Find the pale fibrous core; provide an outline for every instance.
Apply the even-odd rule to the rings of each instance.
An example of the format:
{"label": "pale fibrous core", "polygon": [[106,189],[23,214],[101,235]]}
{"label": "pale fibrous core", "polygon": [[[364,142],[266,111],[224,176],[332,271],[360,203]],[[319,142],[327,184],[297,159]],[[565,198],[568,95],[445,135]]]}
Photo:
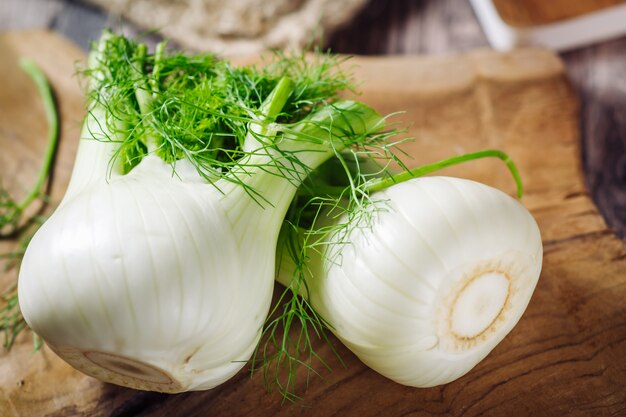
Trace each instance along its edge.
{"label": "pale fibrous core", "polygon": [[487,271],[479,275],[472,277],[460,290],[452,306],[449,323],[451,333],[460,340],[470,340],[478,338],[494,326],[496,321],[503,316],[507,306],[509,297],[510,279],[506,273],[498,271]]}

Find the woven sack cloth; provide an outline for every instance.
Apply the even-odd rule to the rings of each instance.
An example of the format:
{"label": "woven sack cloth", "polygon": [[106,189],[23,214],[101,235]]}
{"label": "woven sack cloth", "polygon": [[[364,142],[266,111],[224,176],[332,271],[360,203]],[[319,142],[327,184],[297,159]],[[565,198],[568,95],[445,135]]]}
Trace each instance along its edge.
{"label": "woven sack cloth", "polygon": [[271,48],[300,48],[314,41],[318,41],[320,36],[325,37],[350,20],[365,4],[367,0],[86,0],[113,14],[127,19],[145,30],[157,30],[166,37],[170,38],[184,48],[199,51],[210,51],[226,56],[247,55]]}

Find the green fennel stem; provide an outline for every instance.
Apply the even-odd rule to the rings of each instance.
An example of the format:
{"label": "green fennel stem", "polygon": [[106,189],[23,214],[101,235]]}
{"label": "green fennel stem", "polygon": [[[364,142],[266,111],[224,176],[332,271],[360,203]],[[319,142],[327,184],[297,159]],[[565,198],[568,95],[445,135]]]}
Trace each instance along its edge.
{"label": "green fennel stem", "polygon": [[389,177],[372,180],[366,184],[365,190],[370,193],[384,189],[407,180],[429,174],[451,166],[478,159],[493,157],[501,159],[504,162],[514,178],[517,188],[517,195],[520,199],[523,194],[523,187],[520,174],[516,166],[507,154],[498,150],[482,150],[453,157],[396,174]]}
{"label": "green fennel stem", "polygon": [[161,66],[161,61],[163,58],[164,53],[167,42],[163,40],[163,42],[158,43],[155,49],[154,60],[154,66],[152,71],[152,75],[149,81],[150,85],[152,91],[154,96],[159,92],[159,88],[158,81],[160,76]]}
{"label": "green fennel stem", "polygon": [[287,77],[282,77],[276,86],[261,106],[260,111],[264,117],[266,123],[275,120],[281,112],[287,102],[295,87],[293,81]]}
{"label": "green fennel stem", "polygon": [[[105,180],[113,174],[121,173],[121,163],[113,164],[113,160],[125,138],[123,133],[126,121],[118,117],[107,120],[107,106],[100,101],[105,96],[99,94],[98,89],[103,82],[110,76],[111,69],[105,66],[108,42],[115,38],[110,31],[103,31],[98,43],[93,47],[88,56],[89,94],[87,100],[87,111],[81,132],[78,148],[70,181],[67,192],[74,193],[94,183]],[[74,175],[74,172],[81,172],[83,175]]]}
{"label": "green fennel stem", "polygon": [[[150,87],[143,76],[143,67],[147,54],[147,46],[144,44],[139,44],[136,51],[136,55],[133,66],[137,74],[138,81],[135,84],[135,94],[140,111],[143,117],[143,122],[150,118],[151,107],[155,98],[152,89],[155,86],[151,85]],[[149,153],[155,152],[157,146],[154,137],[148,135],[143,141]]]}
{"label": "green fennel stem", "polygon": [[[250,173],[258,180],[240,178],[240,182],[246,182],[265,199],[278,193],[292,197],[297,187],[307,175],[321,163],[336,155],[351,144],[346,139],[355,134],[363,135],[378,131],[382,126],[382,120],[374,111],[363,105],[347,101],[338,103],[312,115],[308,121],[281,132],[284,136],[276,137],[276,130],[261,122],[260,129],[253,130],[251,142],[266,145],[251,154],[245,166],[254,165],[254,159],[270,158],[273,162],[271,166],[266,162],[259,163],[262,172],[254,170]],[[326,336],[321,319],[309,308],[306,300],[294,296],[283,304],[291,290],[287,289],[282,295],[271,314],[264,330],[264,337],[251,361],[252,372],[261,368],[268,387],[276,387],[286,401],[296,400],[296,367],[305,366],[308,374],[316,372],[308,363],[315,357],[324,362],[314,351],[311,342],[310,330],[323,339],[333,348]],[[281,112],[282,106],[291,93],[293,84],[287,79],[282,78],[261,108],[266,120],[271,120]],[[284,217],[287,207],[273,206],[281,211],[280,220]],[[294,338],[290,332],[290,328],[299,328],[299,334]],[[288,375],[281,379],[283,369]],[[281,201],[278,197],[269,203]],[[239,210],[245,209],[245,205],[240,205]],[[275,173],[268,172],[270,167]],[[255,140],[255,134],[260,136]],[[291,183],[286,185],[286,179]]]}
{"label": "green fennel stem", "polygon": [[143,44],[137,45],[136,56],[134,59],[133,66],[137,74],[138,81],[136,81],[135,92],[136,97],[140,110],[143,115],[147,115],[150,111],[150,107],[154,99],[152,93],[143,76],[143,67],[147,54],[147,47]]}
{"label": "green fennel stem", "polygon": [[[339,185],[330,185],[323,182],[315,183],[314,188],[314,194],[307,187],[301,187],[298,191],[298,196],[306,197],[317,196],[327,196],[334,197],[347,196],[346,191],[349,190],[354,194],[354,187],[359,188],[360,192],[368,194],[385,189],[395,184],[401,183],[407,180],[436,172],[444,168],[483,158],[494,157],[503,160],[512,175],[516,184],[518,198],[521,198],[523,194],[523,186],[520,174],[516,166],[510,157],[504,152],[497,150],[482,150],[475,152],[469,153],[446,159],[412,169],[407,169],[395,174],[389,174],[384,177],[378,177],[362,183],[359,187],[355,186],[352,176],[348,176],[348,183]],[[344,160],[340,159],[342,167],[348,171]]]}
{"label": "green fennel stem", "polygon": [[[250,123],[249,132],[244,141],[243,149],[247,151],[255,151],[260,148],[264,153],[268,152],[275,138],[276,132],[271,132],[269,126],[280,114],[292,93],[295,87],[294,82],[287,77],[282,77],[258,110],[260,114],[253,116],[254,122]],[[269,140],[271,143],[265,143]]]}
{"label": "green fennel stem", "polygon": [[[3,218],[0,228],[7,224],[13,224],[16,228],[23,211],[34,201],[42,196],[44,186],[49,176],[57,146],[59,129],[58,114],[50,86],[45,76],[41,70],[32,60],[24,59],[19,62],[21,68],[33,81],[43,102],[48,127],[47,144],[43,161],[32,189],[19,203],[15,205],[13,211]],[[20,311],[17,294],[17,285],[13,284],[0,295],[0,332],[5,334],[3,345],[6,350],[10,350],[19,334],[27,327]],[[14,230],[19,238],[19,247],[11,253],[0,254],[0,258],[5,260],[5,272],[18,267],[27,245],[35,231],[39,226],[40,218],[36,216],[27,221],[24,227]],[[38,351],[41,346],[41,340],[34,334],[34,349]]]}
{"label": "green fennel stem", "polygon": [[56,150],[58,139],[58,116],[52,92],[44,74],[38,66],[31,60],[27,59],[22,59],[20,63],[21,68],[29,75],[34,82],[43,101],[48,129],[47,147],[44,154],[44,158],[33,187],[27,196],[18,204],[19,209],[23,210],[41,195],[43,187],[49,175]]}

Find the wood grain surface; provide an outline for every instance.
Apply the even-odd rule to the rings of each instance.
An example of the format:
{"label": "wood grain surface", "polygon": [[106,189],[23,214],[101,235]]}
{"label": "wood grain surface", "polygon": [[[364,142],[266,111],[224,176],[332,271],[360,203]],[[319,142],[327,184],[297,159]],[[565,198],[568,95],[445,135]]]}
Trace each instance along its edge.
{"label": "wood grain surface", "polygon": [[[140,392],[104,384],[73,370],[47,349],[33,354],[30,335],[24,333],[14,351],[0,353],[0,416],[21,416],[418,416],[441,415],[470,416],[614,416],[626,414],[626,245],[609,231],[585,189],[580,160],[578,100],[566,78],[562,62],[548,51],[528,49],[504,55],[485,50],[437,57],[403,56],[352,59],[358,77],[363,79],[361,99],[384,113],[405,110],[396,120],[411,124],[410,133],[416,140],[405,149],[414,157],[411,166],[464,152],[495,146],[509,153],[518,164],[527,189],[523,201],[539,222],[545,249],[543,272],[536,291],[523,318],[506,339],[470,373],[453,383],[429,389],[408,388],[395,384],[365,367],[333,338],[346,367],[334,359],[329,348],[318,342],[321,354],[334,368],[332,372],[321,370],[321,377],[299,385],[302,402],[283,404],[277,393],[266,393],[261,375],[250,376],[245,370],[215,390],[174,395]],[[49,32],[28,32],[0,36],[0,79],[9,80],[0,86],[0,175],[15,192],[29,186],[44,147],[45,125],[37,94],[15,65],[20,56],[34,56],[47,73],[56,92],[64,126],[52,190],[53,203],[62,196],[71,168],[82,115],[82,94],[74,75],[74,63],[84,57],[80,50]],[[515,186],[500,162],[479,160],[443,173],[477,179],[512,193]],[[3,275],[2,284],[15,277]]]}

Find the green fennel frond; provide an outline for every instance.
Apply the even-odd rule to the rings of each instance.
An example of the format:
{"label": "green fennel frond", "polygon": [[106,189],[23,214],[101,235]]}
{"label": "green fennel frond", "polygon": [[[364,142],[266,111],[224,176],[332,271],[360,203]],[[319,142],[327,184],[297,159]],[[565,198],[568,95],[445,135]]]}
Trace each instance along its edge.
{"label": "green fennel frond", "polygon": [[[33,61],[25,59],[20,62],[21,69],[31,77],[43,101],[48,127],[48,139],[43,161],[33,185],[29,192],[19,201],[14,199],[4,188],[0,187],[0,238],[17,240],[17,248],[8,253],[0,254],[0,259],[3,263],[3,273],[11,273],[18,270],[27,245],[37,229],[43,222],[43,218],[37,214],[24,219],[24,212],[37,200],[47,203],[45,192],[46,183],[52,169],[52,165],[58,142],[58,116],[52,92],[45,76],[41,70]],[[17,295],[17,284],[14,282],[6,289],[0,293],[0,331],[4,336],[3,346],[7,350],[11,348],[17,336],[27,327],[20,310]],[[41,345],[39,338],[34,334],[34,343],[36,351]]]}
{"label": "green fennel frond", "polygon": [[232,168],[240,165],[246,154],[244,143],[249,135],[251,125],[264,118],[261,106],[283,78],[290,79],[293,84],[288,100],[284,104],[280,113],[274,116],[272,122],[282,125],[296,124],[338,98],[338,92],[350,87],[350,80],[338,68],[336,59],[328,55],[316,58],[312,63],[303,55],[288,56],[278,53],[262,66],[236,67],[210,54],[188,55],[166,52],[162,43],[154,53],[148,53],[144,45],[106,31],[99,44],[95,46],[89,68],[83,72],[90,80],[90,101],[92,110],[97,107],[106,109],[107,119],[101,122],[101,133],[93,132],[94,139],[115,142],[119,144],[109,169],[126,174],[149,153],[154,153],[175,168],[177,160],[185,159],[191,162],[201,176],[211,183],[217,178],[226,178]]}
{"label": "green fennel frond", "polygon": [[523,194],[523,184],[517,167],[509,156],[502,151],[493,149],[487,149],[468,153],[449,158],[412,169],[408,169],[388,177],[384,178],[376,178],[364,185],[365,189],[369,193],[387,188],[394,184],[436,172],[444,168],[484,158],[496,158],[502,160],[513,177],[517,190],[517,197],[521,198]]}
{"label": "green fennel frond", "polygon": [[[21,313],[18,301],[17,284],[18,283],[14,282],[0,294],[0,331],[3,335],[3,346],[6,350],[10,350],[19,334],[28,327]],[[28,225],[21,230],[19,239],[16,248],[10,252],[0,254],[0,260],[3,266],[0,272],[7,273],[11,273],[18,270],[25,252],[27,246],[35,232],[45,220],[42,216],[36,216],[28,220]],[[41,339],[34,333],[33,338],[34,347],[37,351],[41,346]]]}
{"label": "green fennel frond", "polygon": [[33,185],[24,197],[19,201],[13,198],[7,190],[0,185],[0,236],[10,236],[19,234],[20,228],[26,226],[22,221],[23,212],[34,202],[44,196],[46,182],[51,170],[58,140],[58,118],[54,101],[53,95],[45,76],[39,67],[32,60],[24,59],[19,62],[22,70],[32,78],[43,101],[48,127],[48,140],[43,161]]}
{"label": "green fennel frond", "polygon": [[[367,138],[360,138],[342,152],[336,152],[332,158],[308,175],[293,201],[282,227],[277,248],[277,274],[290,277],[266,324],[262,340],[252,360],[252,369],[261,371],[267,384],[276,388],[286,401],[298,400],[298,390],[304,390],[311,376],[321,376],[317,366],[330,370],[330,364],[317,351],[321,345],[327,345],[338,361],[343,364],[329,334],[330,326],[310,305],[307,277],[319,272],[311,270],[312,258],[326,257],[331,262],[341,262],[339,250],[325,251],[329,236],[334,236],[337,243],[348,244],[350,233],[361,227],[370,227],[376,211],[382,209],[363,189],[369,179],[391,175],[392,167],[397,167],[391,144],[398,132],[392,129],[368,132]],[[347,218],[348,222],[332,222],[341,217]]]}

